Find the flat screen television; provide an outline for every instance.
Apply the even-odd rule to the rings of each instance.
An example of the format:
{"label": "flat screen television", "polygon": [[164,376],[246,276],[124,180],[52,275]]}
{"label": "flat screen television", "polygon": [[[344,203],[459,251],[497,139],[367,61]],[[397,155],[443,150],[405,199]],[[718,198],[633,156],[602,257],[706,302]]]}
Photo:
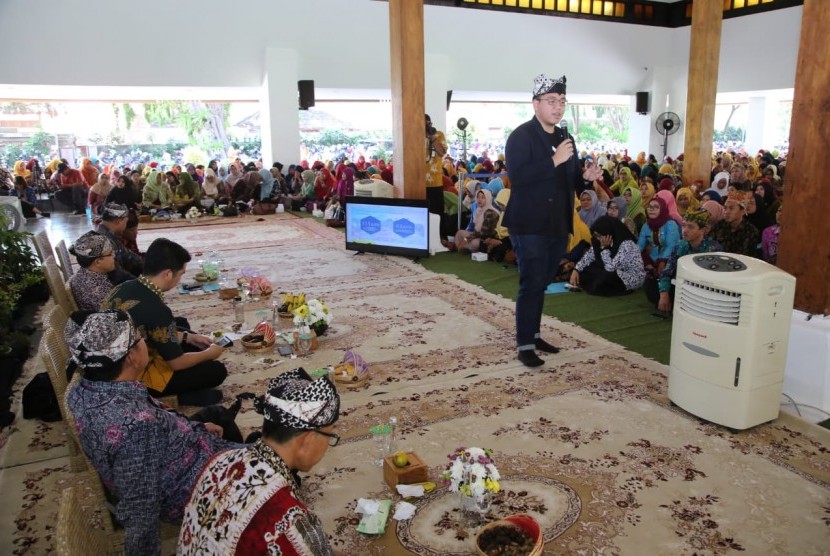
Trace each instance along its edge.
{"label": "flat screen television", "polygon": [[354,196],[347,196],[346,201],[346,249],[354,251],[416,257],[429,257],[429,221],[428,202],[423,200]]}

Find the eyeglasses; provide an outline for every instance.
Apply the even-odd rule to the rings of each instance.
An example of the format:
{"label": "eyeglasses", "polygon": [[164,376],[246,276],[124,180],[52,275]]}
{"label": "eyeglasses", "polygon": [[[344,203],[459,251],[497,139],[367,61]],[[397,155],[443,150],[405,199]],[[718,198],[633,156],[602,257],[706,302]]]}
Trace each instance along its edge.
{"label": "eyeglasses", "polygon": [[324,436],[329,437],[329,447],[333,447],[337,446],[340,440],[340,436],[334,433],[330,433],[317,429],[313,429],[313,431],[318,433]]}
{"label": "eyeglasses", "polygon": [[558,105],[563,107],[567,106],[568,103],[566,99],[548,98],[539,98],[538,101],[546,103],[550,106],[554,106]]}
{"label": "eyeglasses", "polygon": [[650,209],[659,210],[660,208],[660,206],[658,205],[654,205],[650,204],[645,208]]}

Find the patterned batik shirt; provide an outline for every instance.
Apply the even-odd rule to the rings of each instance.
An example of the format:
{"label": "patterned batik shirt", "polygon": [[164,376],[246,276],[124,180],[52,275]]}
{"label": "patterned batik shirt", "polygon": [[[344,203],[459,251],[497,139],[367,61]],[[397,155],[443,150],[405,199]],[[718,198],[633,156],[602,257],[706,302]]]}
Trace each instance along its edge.
{"label": "patterned batik shirt", "polygon": [[736,230],[729,223],[723,220],[717,223],[713,226],[710,234],[713,239],[719,242],[722,246],[723,251],[731,253],[735,253],[757,258],[759,253],[758,246],[760,242],[760,233],[754,225],[744,218]]}
{"label": "patterned batik shirt", "polygon": [[185,505],[199,474],[211,457],[221,451],[240,447],[208,432],[203,424],[191,421],[152,398],[143,383],[130,381],[93,381],[82,378],[67,394],[68,407],[74,417],[82,449],[99,474],[107,490],[117,499],[115,517],[125,528],[126,554],[161,554],[159,520],[180,523]]}
{"label": "patterned batik shirt", "polygon": [[296,484],[287,466],[274,451],[260,440],[247,448],[223,452],[212,459],[199,478],[184,513],[177,554],[182,555],[202,555],[206,554],[239,555],[259,554],[313,556],[331,556],[333,552],[319,520],[297,497],[295,492]]}
{"label": "patterned batik shirt", "polygon": [[176,324],[173,313],[165,303],[160,292],[152,290],[144,276],[137,279],[124,282],[115,287],[101,304],[101,310],[116,309],[128,312],[147,343],[150,360],[145,370],[139,379],[150,388],[158,392],[164,391],[174,372],[168,361],[178,358],[184,353],[177,334]]}
{"label": "patterned batik shirt", "polygon": [[103,301],[109,293],[115,286],[109,279],[106,274],[92,271],[87,268],[80,268],[70,279],[71,290],[79,310],[98,311]]}
{"label": "patterned batik shirt", "polygon": [[660,292],[670,292],[672,287],[671,280],[676,277],[678,260],[682,257],[691,254],[695,254],[711,252],[724,251],[719,242],[709,237],[704,237],[697,249],[693,248],[688,241],[682,240],[676,247],[669,258],[658,280],[658,287]]}

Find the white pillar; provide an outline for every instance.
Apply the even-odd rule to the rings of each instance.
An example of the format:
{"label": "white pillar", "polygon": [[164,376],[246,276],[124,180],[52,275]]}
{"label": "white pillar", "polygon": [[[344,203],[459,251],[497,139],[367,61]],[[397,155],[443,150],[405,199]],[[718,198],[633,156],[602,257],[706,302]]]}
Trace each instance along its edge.
{"label": "white pillar", "polygon": [[297,82],[299,78],[299,57],[297,51],[293,49],[267,48],[265,52],[263,81],[260,102],[260,117],[263,165],[269,169],[273,163],[278,161],[287,166],[300,160],[300,146],[298,93]]}
{"label": "white pillar", "polygon": [[779,119],[780,100],[777,96],[771,95],[765,96],[755,96],[749,98],[747,125],[745,140],[745,148],[748,153],[753,155],[761,149],[772,150],[776,141],[776,131]]}
{"label": "white pillar", "polygon": [[[645,152],[647,156],[652,151],[650,145],[651,132],[653,119],[653,114],[651,108],[647,114],[641,114],[636,112],[636,95],[632,95],[630,101],[629,131],[627,147],[629,155],[634,159],[639,152]],[[653,105],[653,96],[650,101]]]}
{"label": "white pillar", "polygon": [[430,115],[434,126],[437,130],[443,131],[448,135],[446,116],[447,112],[446,99],[447,92],[450,88],[451,61],[447,55],[425,54],[425,112]]}

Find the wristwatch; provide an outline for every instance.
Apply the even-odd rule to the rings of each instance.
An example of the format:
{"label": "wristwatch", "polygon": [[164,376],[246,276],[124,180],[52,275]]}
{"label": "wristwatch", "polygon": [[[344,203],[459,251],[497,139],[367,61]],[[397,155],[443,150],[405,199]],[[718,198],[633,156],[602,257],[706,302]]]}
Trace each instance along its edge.
{"label": "wristwatch", "polygon": [[183,332],[182,340],[182,344],[187,344],[188,334],[187,330]]}

